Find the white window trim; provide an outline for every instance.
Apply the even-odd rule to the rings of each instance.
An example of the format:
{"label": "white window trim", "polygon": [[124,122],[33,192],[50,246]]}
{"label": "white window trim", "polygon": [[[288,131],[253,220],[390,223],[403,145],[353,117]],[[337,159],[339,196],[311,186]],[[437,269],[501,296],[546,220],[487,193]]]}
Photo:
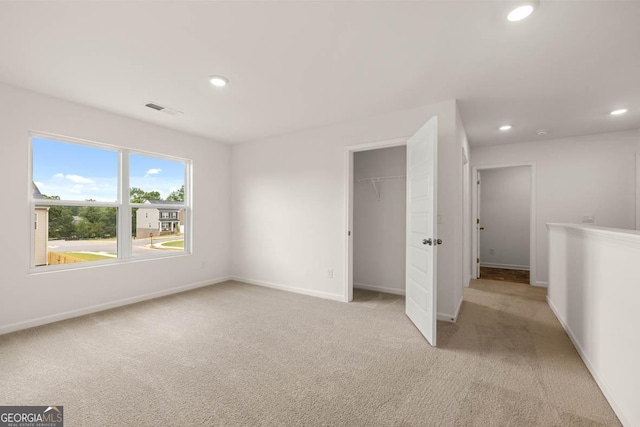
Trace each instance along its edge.
{"label": "white window trim", "polygon": [[[117,229],[117,258],[79,263],[39,266],[35,266],[35,228],[33,224],[31,215],[26,215],[29,219],[29,260],[28,273],[33,274],[38,274],[63,270],[73,270],[160,259],[189,256],[192,254],[192,180],[192,160],[164,154],[127,148],[120,146],[70,137],[44,132],[30,130],[28,134],[28,151],[29,158],[27,188],[29,213],[34,213],[36,206],[79,206],[114,207],[118,208]],[[149,208],[150,204],[131,203],[128,190],[125,194],[124,189],[130,189],[129,174],[129,160],[131,155],[137,155],[158,158],[164,160],[184,162],[185,166],[184,187],[184,201],[180,203],[163,205],[170,209],[184,209],[184,250],[179,253],[153,253],[147,256],[140,256],[132,257],[132,245],[127,243],[132,235],[131,209],[136,208]],[[33,137],[38,137],[96,148],[114,151],[118,152],[118,179],[117,202],[96,202],[37,199],[33,198],[33,145],[32,141]]]}

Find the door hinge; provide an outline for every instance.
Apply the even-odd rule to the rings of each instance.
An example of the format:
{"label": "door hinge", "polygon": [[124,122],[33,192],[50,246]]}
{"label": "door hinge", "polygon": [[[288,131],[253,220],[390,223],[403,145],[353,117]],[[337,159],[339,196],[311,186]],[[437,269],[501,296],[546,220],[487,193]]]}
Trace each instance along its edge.
{"label": "door hinge", "polygon": [[478,218],[476,223],[479,224],[480,222],[480,221]]}
{"label": "door hinge", "polygon": [[478,265],[480,261],[478,257],[477,260]]}
{"label": "door hinge", "polygon": [[351,236],[351,231],[348,231],[348,236]]}
{"label": "door hinge", "polygon": [[477,183],[477,185],[480,185],[480,180],[478,180]]}

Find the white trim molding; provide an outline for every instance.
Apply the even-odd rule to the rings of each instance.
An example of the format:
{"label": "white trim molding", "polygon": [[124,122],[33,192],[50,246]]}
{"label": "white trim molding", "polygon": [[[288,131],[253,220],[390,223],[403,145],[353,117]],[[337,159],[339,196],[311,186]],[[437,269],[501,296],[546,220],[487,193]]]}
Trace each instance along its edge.
{"label": "white trim molding", "polygon": [[[538,286],[537,277],[537,178],[536,161],[529,162],[519,162],[495,164],[478,165],[474,165],[472,169],[472,184],[471,188],[472,198],[472,211],[471,226],[473,231],[472,236],[471,260],[472,266],[476,266],[476,260],[479,256],[478,251],[478,228],[476,222],[479,214],[478,203],[478,186],[475,184],[478,178],[478,172],[483,170],[513,167],[530,167],[530,239],[529,243],[530,247],[530,260],[529,264],[530,278],[530,284]],[[476,268],[471,269],[475,272]],[[472,278],[476,278],[472,274]]]}
{"label": "white trim molding", "polygon": [[401,289],[390,287],[374,285],[364,284],[354,282],[353,285],[354,288],[367,290],[374,291],[391,294],[400,295],[405,295],[405,288]]}
{"label": "white trim molding", "polygon": [[547,295],[546,299],[549,306],[570,339],[576,350],[601,390],[614,411],[624,426],[631,425],[626,419],[619,406],[614,399],[610,390],[582,347],[571,329],[559,314],[558,310]]}
{"label": "white trim molding", "polygon": [[115,308],[144,301],[158,298],[199,288],[217,284],[232,280],[230,276],[193,283],[177,287],[154,292],[101,304],[42,317],[21,322],[0,326],[0,335],[47,324]]}
{"label": "white trim molding", "polygon": [[391,139],[367,143],[345,146],[345,181],[344,193],[345,197],[344,204],[345,208],[344,217],[344,255],[345,265],[343,283],[343,301],[350,302],[353,300],[353,241],[351,233],[353,229],[353,197],[354,193],[353,184],[354,153],[356,152],[407,145],[408,136]]}
{"label": "white trim molding", "polygon": [[640,354],[640,343],[637,327],[640,322],[640,313],[637,309],[637,302],[640,297],[640,271],[637,266],[640,255],[640,231],[608,228],[581,224],[547,224],[549,240],[549,284],[547,299],[549,305],[569,336],[582,359],[621,421],[625,425],[640,425],[640,408],[637,404],[637,386],[640,382],[640,373],[635,355]]}
{"label": "white trim molding", "polygon": [[296,287],[264,281],[258,280],[235,276],[231,276],[230,279],[242,283],[264,287],[294,293],[342,302],[347,302],[342,294],[334,294],[307,289],[303,289]]}

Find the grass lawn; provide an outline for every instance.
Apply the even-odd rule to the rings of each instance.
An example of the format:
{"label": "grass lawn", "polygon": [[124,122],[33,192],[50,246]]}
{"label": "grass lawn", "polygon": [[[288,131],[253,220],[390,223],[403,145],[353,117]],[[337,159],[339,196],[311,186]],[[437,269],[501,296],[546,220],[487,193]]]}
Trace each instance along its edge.
{"label": "grass lawn", "polygon": [[76,252],[64,252],[66,253],[62,253],[62,254],[70,256],[88,261],[91,261],[107,259],[113,259],[113,257],[111,257],[100,255],[88,253]]}
{"label": "grass lawn", "polygon": [[184,248],[184,240],[179,240],[177,241],[173,241],[167,242],[160,244],[163,246],[180,248]]}

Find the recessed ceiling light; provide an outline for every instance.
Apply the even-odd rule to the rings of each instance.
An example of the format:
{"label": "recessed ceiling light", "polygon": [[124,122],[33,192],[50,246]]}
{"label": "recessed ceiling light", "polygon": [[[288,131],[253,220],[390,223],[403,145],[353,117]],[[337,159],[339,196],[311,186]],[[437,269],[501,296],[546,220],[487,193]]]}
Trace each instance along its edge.
{"label": "recessed ceiling light", "polygon": [[534,8],[532,4],[527,4],[515,8],[508,14],[507,19],[512,22],[520,21],[526,18],[533,12]]}
{"label": "recessed ceiling light", "polygon": [[625,114],[628,110],[626,109],[618,109],[613,111],[612,112],[611,110],[610,115],[615,115],[613,116]]}
{"label": "recessed ceiling light", "polygon": [[219,87],[223,87],[227,85],[228,83],[228,79],[222,76],[212,75],[214,76],[210,76],[210,83],[214,86]]}
{"label": "recessed ceiling light", "polygon": [[499,130],[503,131],[507,131],[511,129],[513,127],[510,125],[504,125],[500,127]]}
{"label": "recessed ceiling light", "polygon": [[545,135],[549,133],[549,129],[539,129],[541,130],[537,130],[536,133],[538,135]]}

